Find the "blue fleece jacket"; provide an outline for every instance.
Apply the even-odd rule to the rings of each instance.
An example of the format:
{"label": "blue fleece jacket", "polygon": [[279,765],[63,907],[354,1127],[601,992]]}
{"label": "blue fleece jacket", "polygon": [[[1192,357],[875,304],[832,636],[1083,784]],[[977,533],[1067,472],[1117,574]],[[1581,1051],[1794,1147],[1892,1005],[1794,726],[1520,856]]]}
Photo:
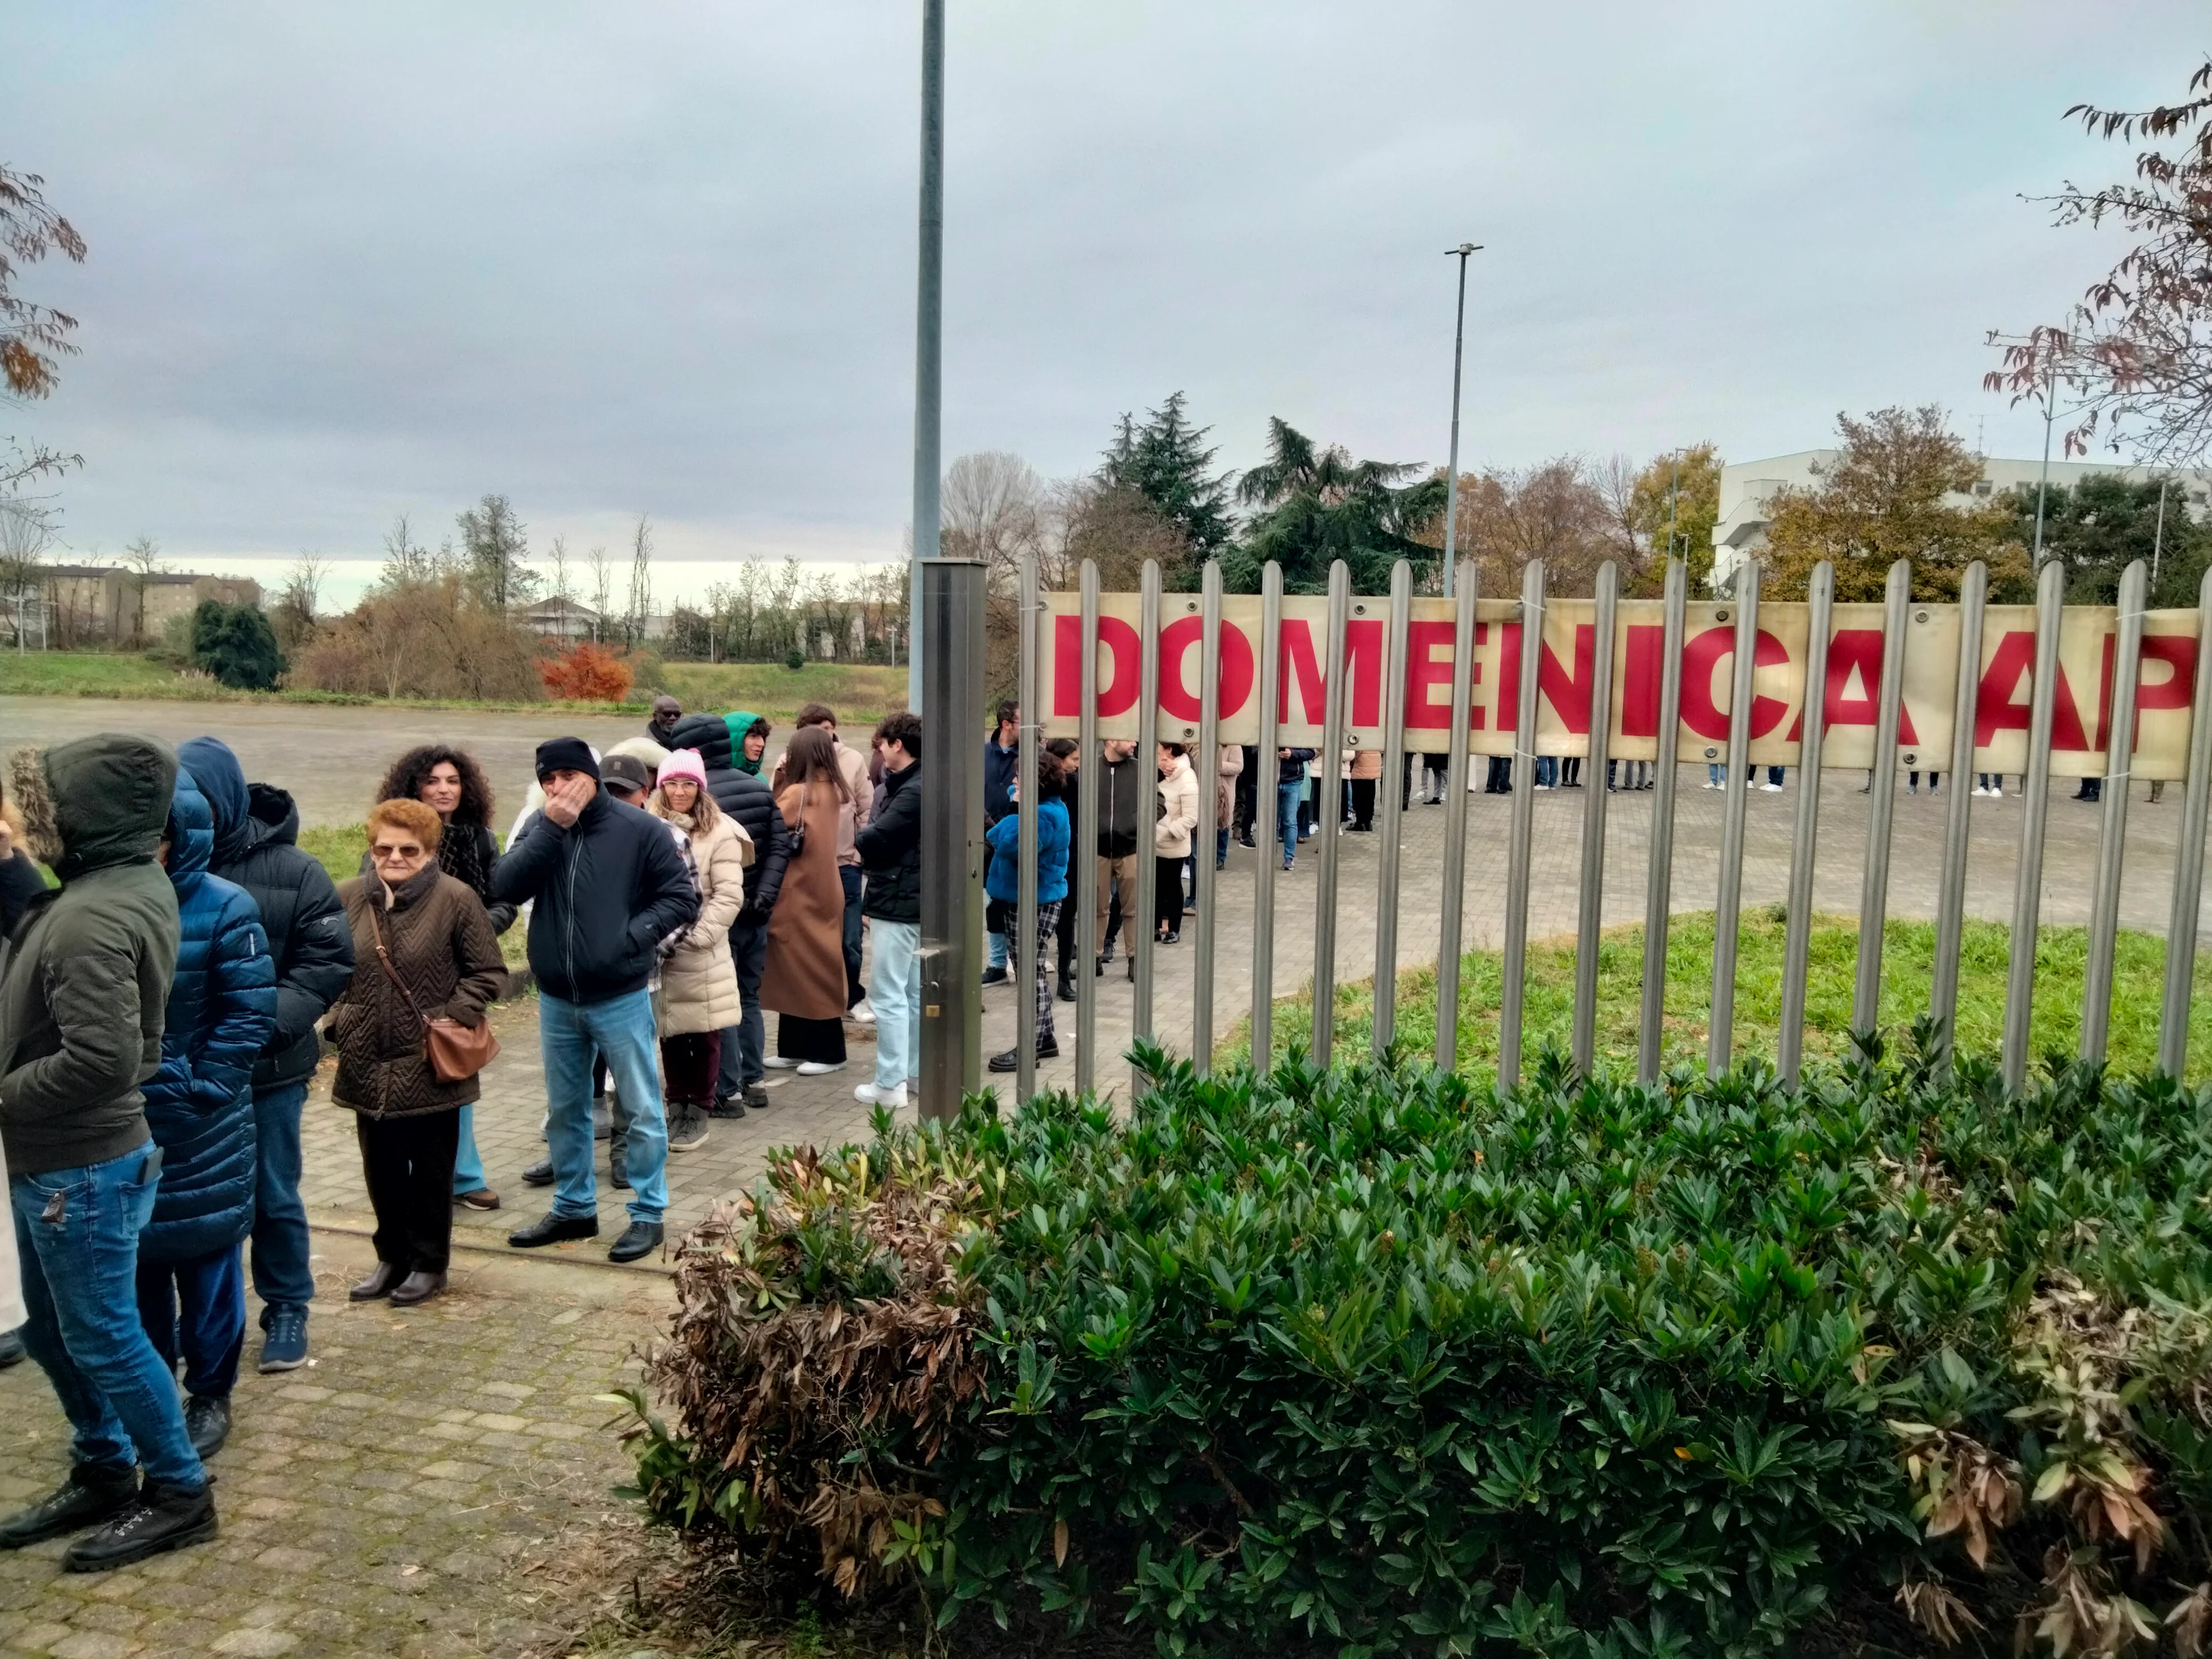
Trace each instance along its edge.
{"label": "blue fleece jacket", "polygon": [[[1071,832],[1066,807],[1060,799],[1046,799],[1038,808],[1038,901],[1042,903],[1065,899],[1068,889],[1067,869]],[[1019,815],[1017,810],[999,819],[987,829],[986,839],[991,852],[986,882],[987,895],[993,899],[1009,903],[1018,902]]]}
{"label": "blue fleece jacket", "polygon": [[178,959],[166,1012],[160,1069],[143,1087],[148,1127],[164,1154],[155,1209],[138,1243],[142,1259],[167,1261],[192,1261],[234,1245],[250,1233],[254,1213],[257,1148],[251,1081],[257,1057],[276,1027],[276,972],[254,902],[244,889],[208,872],[214,839],[212,811],[188,770],[179,768],[172,799],[167,872],[177,897],[181,927]]}

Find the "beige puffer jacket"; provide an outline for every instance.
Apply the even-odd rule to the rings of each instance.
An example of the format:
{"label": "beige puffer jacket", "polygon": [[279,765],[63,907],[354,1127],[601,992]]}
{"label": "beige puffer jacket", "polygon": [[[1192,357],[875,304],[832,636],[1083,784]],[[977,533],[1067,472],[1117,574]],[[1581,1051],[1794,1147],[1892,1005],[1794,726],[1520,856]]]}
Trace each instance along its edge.
{"label": "beige puffer jacket", "polygon": [[702,834],[692,834],[690,815],[667,814],[667,822],[690,835],[701,894],[701,913],[663,965],[661,977],[662,1037],[724,1029],[738,1024],[743,1010],[729,945],[729,931],[744,902],[744,871],[753,853],[750,838],[729,816],[717,812],[713,826]]}
{"label": "beige puffer jacket", "polygon": [[1179,859],[1189,855],[1193,835],[1200,823],[1200,786],[1187,756],[1176,757],[1173,769],[1160,778],[1158,787],[1161,814],[1155,825],[1155,848],[1157,857]]}

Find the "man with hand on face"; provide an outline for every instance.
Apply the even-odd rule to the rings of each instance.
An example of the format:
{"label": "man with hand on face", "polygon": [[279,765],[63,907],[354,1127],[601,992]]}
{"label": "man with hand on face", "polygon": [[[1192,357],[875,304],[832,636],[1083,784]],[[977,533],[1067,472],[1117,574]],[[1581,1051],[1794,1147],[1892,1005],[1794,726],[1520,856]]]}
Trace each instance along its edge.
{"label": "man with hand on face", "polygon": [[548,1138],[557,1182],[553,1207],[542,1219],[509,1234],[510,1245],[524,1249],[596,1236],[599,1230],[592,1163],[592,1071],[594,1053],[605,1056],[629,1116],[626,1167],[632,1187],[630,1223],[608,1254],[616,1262],[640,1259],[663,1243],[666,1134],[658,1066],[658,1039],[647,986],[662,939],[697,920],[699,897],[666,825],[601,789],[599,764],[582,739],[561,737],[539,744],[535,766],[547,803],[492,872],[493,895],[505,903],[533,901],[527,948],[540,994],[540,1036],[549,1105]]}

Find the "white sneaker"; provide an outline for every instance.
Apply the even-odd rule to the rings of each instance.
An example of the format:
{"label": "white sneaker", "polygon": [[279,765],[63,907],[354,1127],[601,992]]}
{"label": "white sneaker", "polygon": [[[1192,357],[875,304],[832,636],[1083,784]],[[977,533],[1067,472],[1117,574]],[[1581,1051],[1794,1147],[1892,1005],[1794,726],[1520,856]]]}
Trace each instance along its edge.
{"label": "white sneaker", "polygon": [[830,1063],[811,1061],[799,1063],[795,1068],[799,1076],[817,1076],[827,1074],[844,1068],[845,1062]]}
{"label": "white sneaker", "polygon": [[904,1084],[887,1090],[870,1083],[859,1085],[854,1090],[854,1099],[865,1104],[882,1104],[896,1110],[903,1110],[908,1103],[908,1094]]}
{"label": "white sneaker", "polygon": [[777,1055],[764,1057],[763,1064],[768,1069],[786,1070],[802,1069],[799,1062]]}
{"label": "white sneaker", "polygon": [[1769,781],[1760,786],[1763,791],[1770,793],[1778,793],[1782,791],[1783,784]]}
{"label": "white sneaker", "polygon": [[848,1011],[846,1018],[858,1023],[872,1024],[876,1022],[876,1016],[868,999],[865,996]]}

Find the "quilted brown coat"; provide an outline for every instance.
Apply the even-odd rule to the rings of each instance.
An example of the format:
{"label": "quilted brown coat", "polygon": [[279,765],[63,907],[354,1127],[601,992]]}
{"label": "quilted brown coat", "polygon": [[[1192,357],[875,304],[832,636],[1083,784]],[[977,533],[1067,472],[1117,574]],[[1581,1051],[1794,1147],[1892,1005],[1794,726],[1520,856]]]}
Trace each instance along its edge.
{"label": "quilted brown coat", "polygon": [[[352,927],[356,968],[326,1024],[340,1050],[332,1099],[341,1107],[379,1117],[413,1115],[457,1109],[480,1097],[477,1076],[447,1084],[437,1079],[424,1052],[424,1025],[380,961],[370,909],[386,892],[381,879],[373,876],[344,881],[337,889]],[[470,887],[431,865],[393,890],[388,908],[380,905],[375,919],[395,971],[404,980],[424,1019],[447,1017],[471,1026],[480,1025],[504,978],[504,963],[484,905]]]}

